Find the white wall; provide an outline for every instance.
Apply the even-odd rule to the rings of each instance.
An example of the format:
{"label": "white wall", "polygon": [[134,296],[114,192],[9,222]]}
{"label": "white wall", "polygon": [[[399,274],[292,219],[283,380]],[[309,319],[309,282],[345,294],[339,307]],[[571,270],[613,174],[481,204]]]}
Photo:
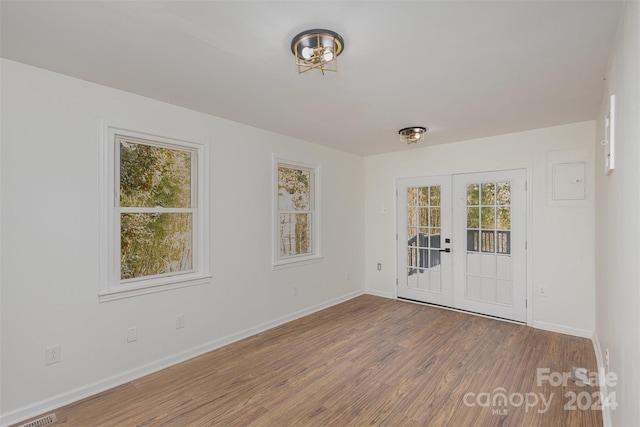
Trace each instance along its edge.
{"label": "white wall", "polygon": [[[618,375],[619,381],[615,387],[609,387],[608,391],[616,394],[618,408],[611,412],[611,426],[637,426],[640,419],[640,315],[640,118],[640,2],[627,2],[607,73],[607,87],[603,97],[596,141],[596,207],[595,211],[596,239],[596,336],[601,352],[600,359],[604,365],[603,354],[607,348],[610,352],[610,370]],[[610,176],[604,176],[604,148],[599,143],[604,137],[604,120],[611,94],[616,94],[616,167]]]}
{"label": "white wall", "polygon": [[[530,299],[532,326],[590,337],[594,327],[594,285],[593,262],[594,244],[592,143],[594,139],[595,121],[574,124],[437,146],[414,149],[384,155],[372,156],[365,159],[366,181],[366,230],[367,240],[365,281],[368,292],[389,296],[396,296],[395,188],[396,178],[521,168],[530,168],[532,178],[529,183],[531,223],[529,246],[530,276],[533,286],[543,285],[547,287],[548,297],[539,297],[535,291]],[[549,158],[581,158],[587,162],[586,201],[553,205],[547,201],[547,163]],[[376,270],[377,262],[383,265],[381,272]],[[388,209],[388,214],[380,214],[383,207]]]}
{"label": "white wall", "polygon": [[[2,60],[2,278],[2,379],[1,424],[17,421],[72,400],[292,318],[364,292],[364,162],[363,158],[123,92],[9,61]],[[98,304],[99,144],[98,124],[100,117],[115,125],[133,124],[156,134],[210,142],[211,267],[213,283]],[[324,260],[320,263],[275,271],[271,269],[272,153],[322,166],[322,236]],[[45,346],[62,345],[62,363],[44,366]],[[126,329],[135,325],[138,329],[138,342],[126,344]],[[185,314],[186,328],[175,331],[175,315]],[[292,296],[292,286],[299,286],[299,296]]]}

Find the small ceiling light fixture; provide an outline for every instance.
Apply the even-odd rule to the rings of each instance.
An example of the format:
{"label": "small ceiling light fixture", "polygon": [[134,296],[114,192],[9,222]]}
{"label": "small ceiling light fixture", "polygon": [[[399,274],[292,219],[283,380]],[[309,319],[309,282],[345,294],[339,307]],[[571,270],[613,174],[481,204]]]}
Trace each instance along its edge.
{"label": "small ceiling light fixture", "polygon": [[337,56],[344,50],[344,40],[340,35],[332,31],[323,29],[312,29],[300,33],[293,38],[291,44],[291,50],[294,55],[299,75],[313,69],[319,69],[324,76],[324,71],[330,71],[337,72]]}
{"label": "small ceiling light fixture", "polygon": [[398,133],[399,133],[401,142],[405,142],[408,144],[416,143],[421,140],[428,129],[424,127],[409,127],[399,130]]}

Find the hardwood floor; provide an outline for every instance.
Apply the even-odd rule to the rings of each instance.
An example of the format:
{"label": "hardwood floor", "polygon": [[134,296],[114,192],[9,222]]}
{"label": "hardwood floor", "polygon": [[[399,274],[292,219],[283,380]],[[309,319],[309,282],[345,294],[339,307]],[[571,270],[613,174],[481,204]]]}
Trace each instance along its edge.
{"label": "hardwood floor", "polygon": [[[548,368],[550,372],[570,372],[572,365],[584,367],[591,372],[597,371],[592,343],[588,340],[466,314],[396,300],[364,295],[153,374],[56,410],[59,425],[86,426],[348,426],[375,425],[400,426],[602,426],[600,410],[567,410],[564,405],[572,403],[565,393],[596,392],[596,386],[579,387],[569,380],[566,386],[552,386],[548,380],[537,384],[537,368]],[[501,405],[501,392],[506,396],[506,407]]]}

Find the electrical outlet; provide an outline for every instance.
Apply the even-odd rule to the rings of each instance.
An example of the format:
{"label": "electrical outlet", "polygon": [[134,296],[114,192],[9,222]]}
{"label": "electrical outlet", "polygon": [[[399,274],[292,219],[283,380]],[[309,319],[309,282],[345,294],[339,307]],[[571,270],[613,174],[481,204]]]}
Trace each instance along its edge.
{"label": "electrical outlet", "polygon": [[349,281],[349,274],[347,271],[345,274],[345,280],[348,281]]}
{"label": "electrical outlet", "polygon": [[292,289],[292,294],[293,296],[297,296],[298,294],[298,286],[294,286]]}
{"label": "electrical outlet", "polygon": [[45,350],[45,364],[48,365],[61,362],[61,348],[60,344],[55,346],[47,347]]}
{"label": "electrical outlet", "polygon": [[184,314],[181,314],[176,316],[176,329],[180,329],[184,328],[185,324],[185,318]]}
{"label": "electrical outlet", "polygon": [[547,290],[546,286],[538,286],[538,295],[541,296],[548,296]]}
{"label": "electrical outlet", "polygon": [[136,327],[132,327],[127,329],[127,343],[129,343],[137,341],[137,329]]}

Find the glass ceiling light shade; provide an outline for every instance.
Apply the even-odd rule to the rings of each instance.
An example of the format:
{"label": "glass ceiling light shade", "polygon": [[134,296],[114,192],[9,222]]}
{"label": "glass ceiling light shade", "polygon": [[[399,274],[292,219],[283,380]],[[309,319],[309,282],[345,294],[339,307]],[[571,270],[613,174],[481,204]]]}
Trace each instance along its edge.
{"label": "glass ceiling light shade", "polygon": [[398,133],[399,133],[401,142],[405,142],[408,144],[416,143],[421,140],[428,129],[424,127],[409,127],[399,130]]}
{"label": "glass ceiling light shade", "polygon": [[344,46],[344,40],[340,35],[332,31],[323,29],[315,29],[305,31],[297,35],[292,39],[291,46],[292,53],[294,54],[299,75],[313,69],[317,69],[321,71],[324,76],[324,71],[330,71],[337,72],[337,58],[343,50]]}

